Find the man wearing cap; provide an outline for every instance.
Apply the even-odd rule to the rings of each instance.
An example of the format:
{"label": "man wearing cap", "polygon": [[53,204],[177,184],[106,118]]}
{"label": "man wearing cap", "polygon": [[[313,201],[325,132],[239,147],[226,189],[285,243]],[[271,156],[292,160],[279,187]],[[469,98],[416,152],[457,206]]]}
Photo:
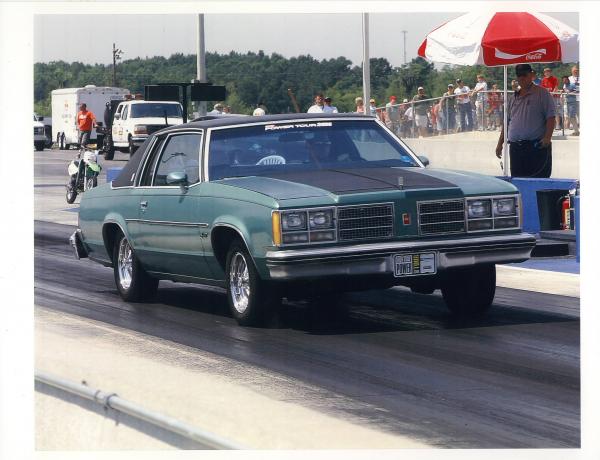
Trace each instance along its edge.
{"label": "man wearing cap", "polygon": [[373,98],[372,97],[369,101],[369,114],[372,116],[377,116],[376,100]]}
{"label": "man wearing cap", "polygon": [[562,110],[560,94],[558,94],[558,79],[552,73],[552,69],[548,68],[544,68],[544,77],[541,81],[540,86],[546,88],[549,92],[553,94],[555,104],[556,116],[556,127],[561,126],[562,124],[561,114]]}
{"label": "man wearing cap", "polygon": [[256,108],[254,110],[252,115],[255,116],[264,116],[266,113],[266,106],[264,102],[263,101],[259,101]]}
{"label": "man wearing cap", "polygon": [[448,84],[448,91],[443,94],[441,102],[441,109],[445,115],[446,121],[446,128],[448,133],[453,133],[455,129],[456,125],[456,98],[454,95],[454,84]]}
{"label": "man wearing cap", "polygon": [[[511,175],[515,177],[531,177],[546,178],[550,177],[552,169],[552,162],[551,139],[555,124],[555,105],[551,95],[547,90],[533,83],[533,73],[530,64],[518,64],[515,69],[520,89],[509,96],[506,105],[508,125],[508,138]],[[504,133],[502,129],[496,149],[496,156],[501,159],[504,139]]]}
{"label": "man wearing cap", "polygon": [[424,88],[418,86],[417,93],[413,98],[414,106],[415,124],[418,130],[420,137],[427,137],[428,119],[427,113],[428,111],[428,104],[422,101],[427,99]]}
{"label": "man wearing cap", "polygon": [[400,119],[400,109],[397,103],[397,99],[395,95],[389,97],[389,101],[386,105],[386,111],[387,119],[390,124],[390,128],[395,134],[400,135],[399,129]]}
{"label": "man wearing cap", "polygon": [[456,82],[457,86],[454,91],[457,99],[458,110],[460,118],[460,130],[463,131],[473,131],[473,117],[471,103],[469,96],[470,89],[468,86],[464,85],[461,79],[457,79]]}
{"label": "man wearing cap", "polygon": [[331,105],[332,99],[328,96],[324,98],[324,101],[323,112],[328,113],[338,113],[338,111],[337,107]]}
{"label": "man wearing cap", "polygon": [[487,92],[488,88],[487,83],[483,75],[479,74],[477,77],[477,82],[473,91],[472,94],[476,96],[475,107],[476,105],[476,112],[477,124],[479,124],[479,130],[485,130],[487,124],[486,109],[487,111],[488,97]]}

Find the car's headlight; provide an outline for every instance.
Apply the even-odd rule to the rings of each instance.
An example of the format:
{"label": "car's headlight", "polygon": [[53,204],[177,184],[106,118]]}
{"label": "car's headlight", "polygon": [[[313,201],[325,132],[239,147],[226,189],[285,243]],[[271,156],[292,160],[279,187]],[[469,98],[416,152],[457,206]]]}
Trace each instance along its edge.
{"label": "car's headlight", "polygon": [[467,199],[466,203],[467,207],[468,227],[469,232],[507,229],[520,227],[520,195],[513,195],[507,196],[485,198],[475,198]]}
{"label": "car's headlight", "polygon": [[516,216],[516,197],[511,197],[509,198],[502,198],[493,200],[493,206],[494,216]]}
{"label": "car's headlight", "polygon": [[304,209],[281,211],[272,211],[272,220],[273,242],[275,246],[285,245],[332,242],[337,240],[335,212],[335,208],[322,208],[318,209]]}
{"label": "car's headlight", "polygon": [[307,230],[307,220],[306,211],[285,211],[287,212],[282,212],[281,219],[282,231],[292,231]]}
{"label": "car's headlight", "polygon": [[309,211],[309,224],[311,229],[328,229],[333,228],[334,222],[333,209],[326,209],[328,210]]}
{"label": "car's headlight", "polygon": [[467,200],[467,210],[469,218],[487,218],[491,217],[492,213],[492,209],[491,200],[487,199],[478,199],[474,200]]}
{"label": "car's headlight", "polygon": [[148,133],[146,125],[134,125],[134,131],[133,129],[134,134],[146,134]]}

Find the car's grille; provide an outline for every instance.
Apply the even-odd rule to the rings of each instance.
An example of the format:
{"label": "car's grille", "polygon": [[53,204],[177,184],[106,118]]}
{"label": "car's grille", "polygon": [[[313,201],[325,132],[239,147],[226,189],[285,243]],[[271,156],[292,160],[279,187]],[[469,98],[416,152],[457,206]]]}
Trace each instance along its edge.
{"label": "car's grille", "polygon": [[431,234],[461,233],[466,232],[464,206],[464,200],[452,200],[450,201],[438,201],[422,202],[418,204],[419,224],[419,228],[420,234],[426,235]]}
{"label": "car's grille", "polygon": [[393,204],[377,204],[373,205],[339,207],[337,216],[338,222],[338,240],[342,241],[379,238],[391,238],[393,235]]}

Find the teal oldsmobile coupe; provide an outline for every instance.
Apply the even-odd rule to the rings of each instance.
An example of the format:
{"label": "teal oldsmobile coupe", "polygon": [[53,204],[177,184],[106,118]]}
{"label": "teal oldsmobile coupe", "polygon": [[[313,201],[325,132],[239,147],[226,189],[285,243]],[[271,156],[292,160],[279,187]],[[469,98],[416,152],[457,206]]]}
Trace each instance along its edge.
{"label": "teal oldsmobile coupe", "polygon": [[115,285],[125,302],[149,301],[155,296],[160,279],[225,287],[232,314],[241,325],[260,324],[283,298],[335,297],[338,292],[405,285],[420,293],[430,293],[439,288],[450,311],[460,315],[479,315],[491,306],[495,293],[496,264],[528,260],[535,243],[534,236],[521,232],[520,197],[514,186],[503,180],[477,174],[426,168],[427,160],[416,155],[375,118],[350,114],[290,114],[256,117],[231,117],[197,121],[164,129],[150,136],[114,181],[87,191],[81,199],[79,227],[69,239],[78,258],[88,257],[114,269]]}

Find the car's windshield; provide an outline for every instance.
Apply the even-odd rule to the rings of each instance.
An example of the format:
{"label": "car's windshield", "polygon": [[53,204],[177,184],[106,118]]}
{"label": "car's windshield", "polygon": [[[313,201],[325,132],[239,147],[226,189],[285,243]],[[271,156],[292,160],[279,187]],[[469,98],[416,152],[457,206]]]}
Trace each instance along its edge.
{"label": "car's windshield", "polygon": [[174,103],[138,103],[136,104],[132,104],[130,110],[130,117],[133,118],[158,117],[164,117],[166,112],[166,117],[182,117],[181,105]]}
{"label": "car's windshield", "polygon": [[209,180],[216,180],[224,178],[266,174],[274,170],[278,171],[363,168],[374,167],[417,167],[418,163],[395,138],[373,120],[350,120],[281,122],[264,125],[226,128],[212,131],[209,150]]}

